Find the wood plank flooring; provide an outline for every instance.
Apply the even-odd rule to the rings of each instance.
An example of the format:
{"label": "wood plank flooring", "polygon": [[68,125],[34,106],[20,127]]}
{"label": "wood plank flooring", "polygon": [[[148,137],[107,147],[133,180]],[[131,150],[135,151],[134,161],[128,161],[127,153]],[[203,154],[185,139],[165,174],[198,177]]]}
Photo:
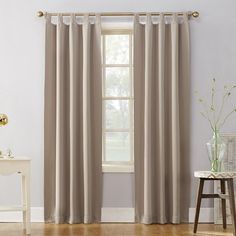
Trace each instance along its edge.
{"label": "wood plank flooring", "polygon": [[[85,225],[81,224],[67,225],[60,225],[37,223],[32,223],[32,236],[97,236],[160,236],[188,236],[192,235],[199,236],[232,236],[232,227],[229,225],[227,230],[222,230],[222,225],[204,224],[199,224],[198,233],[193,235],[193,224],[167,225],[153,225],[131,224],[97,224]],[[0,223],[0,236],[21,236],[25,235],[22,229],[22,224],[18,223]]]}

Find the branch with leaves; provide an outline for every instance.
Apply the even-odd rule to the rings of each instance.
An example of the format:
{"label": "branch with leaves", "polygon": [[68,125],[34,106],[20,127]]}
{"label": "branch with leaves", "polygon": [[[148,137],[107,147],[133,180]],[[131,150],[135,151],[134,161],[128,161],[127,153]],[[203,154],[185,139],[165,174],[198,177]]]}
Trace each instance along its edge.
{"label": "branch with leaves", "polygon": [[216,82],[215,77],[212,81],[211,96],[211,101],[209,105],[202,97],[199,97],[199,93],[197,91],[196,93],[198,96],[198,100],[202,105],[203,111],[201,111],[201,115],[209,122],[211,129],[215,132],[219,131],[223,126],[230,116],[236,113],[236,107],[235,107],[227,114],[225,116],[223,115],[225,106],[234,89],[236,88],[236,85],[230,86],[225,85],[221,103],[219,107],[217,107],[217,104],[215,100],[216,96]]}

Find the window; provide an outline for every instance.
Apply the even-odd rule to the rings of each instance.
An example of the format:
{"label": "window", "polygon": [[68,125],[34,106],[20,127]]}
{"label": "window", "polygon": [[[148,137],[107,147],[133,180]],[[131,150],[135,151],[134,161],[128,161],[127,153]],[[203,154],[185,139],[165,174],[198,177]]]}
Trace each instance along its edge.
{"label": "window", "polygon": [[133,121],[133,80],[132,76],[133,72],[132,53],[132,31],[126,30],[108,30],[103,31],[102,40],[102,51],[103,73],[103,171],[108,172],[133,172],[133,138],[134,134]]}

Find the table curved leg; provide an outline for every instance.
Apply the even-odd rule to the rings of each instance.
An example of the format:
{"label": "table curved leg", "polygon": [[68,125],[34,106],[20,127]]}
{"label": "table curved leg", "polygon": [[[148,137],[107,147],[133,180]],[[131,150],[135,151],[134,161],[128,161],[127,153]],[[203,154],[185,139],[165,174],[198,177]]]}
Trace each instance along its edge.
{"label": "table curved leg", "polygon": [[24,183],[25,199],[26,208],[25,215],[25,222],[26,230],[26,234],[31,234],[31,218],[30,201],[30,175],[29,173],[25,175]]}
{"label": "table curved leg", "polygon": [[26,230],[26,188],[25,177],[26,176],[22,175],[22,203],[23,207],[25,210],[24,209],[22,213],[23,215],[23,229]]}

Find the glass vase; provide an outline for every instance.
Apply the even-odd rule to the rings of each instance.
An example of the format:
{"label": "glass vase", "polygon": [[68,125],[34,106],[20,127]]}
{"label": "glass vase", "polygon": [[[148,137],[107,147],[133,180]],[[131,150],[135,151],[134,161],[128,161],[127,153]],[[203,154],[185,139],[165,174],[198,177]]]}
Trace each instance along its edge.
{"label": "glass vase", "polygon": [[222,171],[222,162],[224,157],[226,146],[226,145],[223,141],[218,130],[216,130],[213,132],[213,136],[211,140],[206,144],[207,146],[208,154],[211,164],[211,171],[214,172],[218,172]]}

